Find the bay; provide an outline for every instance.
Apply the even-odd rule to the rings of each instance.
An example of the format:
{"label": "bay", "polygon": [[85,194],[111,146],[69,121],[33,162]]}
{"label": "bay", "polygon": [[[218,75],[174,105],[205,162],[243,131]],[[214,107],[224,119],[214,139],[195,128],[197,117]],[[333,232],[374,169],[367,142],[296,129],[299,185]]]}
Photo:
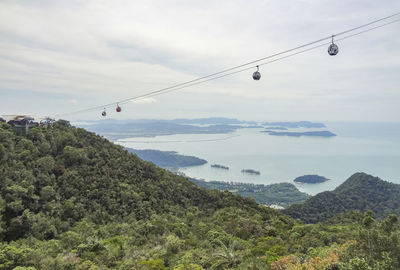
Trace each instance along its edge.
{"label": "bay", "polygon": [[[191,155],[205,159],[210,163],[199,166],[180,168],[178,170],[188,176],[206,180],[227,181],[262,184],[267,184],[283,182],[292,182],[294,178],[307,174],[316,174],[324,176],[331,180],[320,184],[296,184],[300,190],[312,194],[334,189],[354,173],[363,172],[377,176],[384,180],[400,184],[400,123],[356,123],[334,122],[326,123],[327,127],[319,130],[328,130],[338,135],[330,138],[316,137],[301,137],[273,136],[260,132],[264,129],[252,128],[244,128],[228,134],[185,134],[150,137],[139,137],[120,139],[117,143],[130,148],[139,149],[153,149],[165,151],[176,151],[180,154]],[[261,172],[260,176],[242,173],[241,169],[253,169]],[[210,164],[217,164],[228,166],[229,170],[211,168]],[[294,131],[309,131],[309,129],[298,129]]]}

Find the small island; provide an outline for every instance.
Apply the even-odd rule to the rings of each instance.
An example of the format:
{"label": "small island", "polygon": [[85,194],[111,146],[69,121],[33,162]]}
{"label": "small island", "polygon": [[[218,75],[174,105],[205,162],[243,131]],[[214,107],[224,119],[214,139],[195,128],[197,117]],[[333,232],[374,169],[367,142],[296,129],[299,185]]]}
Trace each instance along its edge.
{"label": "small island", "polygon": [[229,170],[229,167],[217,164],[212,164],[211,166],[212,168],[216,168],[220,169]]}
{"label": "small island", "polygon": [[325,177],[317,175],[305,175],[298,177],[293,180],[294,182],[299,183],[306,183],[310,184],[321,183],[328,181],[329,179]]}
{"label": "small island", "polygon": [[316,123],[308,121],[299,121],[297,122],[267,122],[262,124],[265,126],[276,126],[290,128],[322,128],[327,127],[322,123]]}
{"label": "small island", "polygon": [[243,173],[253,174],[256,175],[260,175],[260,172],[252,169],[244,169],[240,171]]}
{"label": "small island", "polygon": [[266,131],[283,130],[288,130],[288,128],[284,127],[277,127],[271,126],[273,127],[266,127]]}
{"label": "small island", "polygon": [[297,137],[304,136],[319,137],[323,137],[327,138],[328,137],[333,137],[337,135],[329,131],[317,131],[299,132],[281,132],[265,130],[263,131],[260,132],[265,132],[269,134],[269,135],[278,136],[286,136]]}

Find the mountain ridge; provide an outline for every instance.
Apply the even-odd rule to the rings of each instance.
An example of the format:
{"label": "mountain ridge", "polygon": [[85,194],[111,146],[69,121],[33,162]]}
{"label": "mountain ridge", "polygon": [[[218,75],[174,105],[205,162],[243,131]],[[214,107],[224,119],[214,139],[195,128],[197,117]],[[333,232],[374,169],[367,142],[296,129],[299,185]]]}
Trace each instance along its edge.
{"label": "mountain ridge", "polygon": [[314,223],[326,220],[334,215],[353,210],[358,210],[363,212],[371,209],[376,217],[383,218],[391,214],[400,215],[400,185],[385,181],[379,178],[360,172],[354,174],[350,177],[333,191],[326,191],[318,194],[310,198],[301,204],[293,205],[282,211],[294,218],[297,218],[307,223]]}

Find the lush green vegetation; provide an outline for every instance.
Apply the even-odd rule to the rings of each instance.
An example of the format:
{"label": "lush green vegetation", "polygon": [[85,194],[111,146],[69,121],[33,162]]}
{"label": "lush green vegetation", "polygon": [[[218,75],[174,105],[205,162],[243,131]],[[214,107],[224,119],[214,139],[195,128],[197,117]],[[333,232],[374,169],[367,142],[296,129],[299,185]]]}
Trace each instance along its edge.
{"label": "lush green vegetation", "polygon": [[191,166],[196,166],[206,164],[207,162],[206,160],[202,159],[192,156],[180,155],[173,151],[164,151],[145,149],[147,150],[141,150],[126,148],[127,151],[135,154],[142,159],[151,162],[160,167],[165,168],[175,168]]}
{"label": "lush green vegetation", "polygon": [[364,214],[357,212],[336,217],[328,222],[311,225],[304,225],[281,213],[230,193],[204,189],[182,177],[173,174],[145,161],[100,137],[81,129],[72,127],[66,121],[59,121],[47,128],[32,128],[28,134],[16,135],[8,124],[0,124],[0,269],[30,270],[39,269],[170,269],[174,270],[229,269],[269,269],[273,270],[318,269],[399,269],[400,231],[397,218],[393,215],[382,221],[375,221],[370,213]]}
{"label": "lush green vegetation", "polygon": [[222,191],[229,191],[240,196],[253,198],[257,203],[267,205],[278,205],[284,207],[288,207],[289,205],[302,203],[310,197],[308,194],[299,191],[293,184],[287,183],[280,183],[268,185],[256,184],[233,182],[211,181],[207,181],[194,179],[190,178],[190,180],[194,182],[200,186],[209,189],[214,189]]}
{"label": "lush green vegetation", "polygon": [[298,218],[308,223],[314,223],[328,219],[336,214],[351,210],[358,210],[363,211],[372,210],[377,217],[385,217],[390,214],[400,215],[400,185],[384,181],[376,177],[371,176],[364,173],[356,173],[333,191],[323,192],[312,197],[302,204],[298,205],[293,205],[284,211],[295,218]]}
{"label": "lush green vegetation", "polygon": [[322,176],[316,175],[304,175],[299,177],[298,177],[293,180],[294,182],[303,183],[309,183],[311,184],[316,183],[320,183],[330,180],[327,178]]}

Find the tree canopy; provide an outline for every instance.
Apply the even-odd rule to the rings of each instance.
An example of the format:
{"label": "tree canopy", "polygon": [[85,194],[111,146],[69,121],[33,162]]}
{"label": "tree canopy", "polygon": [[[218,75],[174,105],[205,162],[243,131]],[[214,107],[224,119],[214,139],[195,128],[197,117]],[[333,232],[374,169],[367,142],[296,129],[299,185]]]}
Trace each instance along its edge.
{"label": "tree canopy", "polygon": [[397,216],[389,216],[384,220],[375,220],[371,212],[355,212],[339,215],[324,223],[312,224],[303,224],[275,210],[256,204],[253,199],[242,198],[226,191],[206,190],[187,180],[142,160],[100,136],[72,126],[67,121],[58,121],[50,126],[30,129],[28,133],[17,133],[7,124],[0,122],[0,269],[32,270],[39,269],[169,269],[173,270],[230,269],[269,269],[273,270],[322,269],[399,269],[400,232]]}

